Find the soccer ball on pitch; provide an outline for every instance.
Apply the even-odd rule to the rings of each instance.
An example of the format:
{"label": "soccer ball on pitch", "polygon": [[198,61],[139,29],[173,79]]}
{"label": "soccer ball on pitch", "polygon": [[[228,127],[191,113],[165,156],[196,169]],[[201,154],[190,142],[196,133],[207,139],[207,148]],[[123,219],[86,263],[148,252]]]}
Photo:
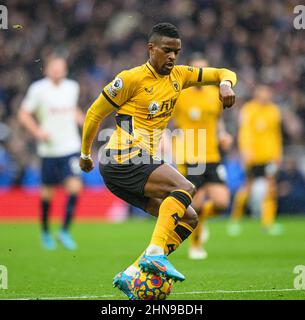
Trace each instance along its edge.
{"label": "soccer ball on pitch", "polygon": [[165,300],[170,293],[172,288],[172,283],[174,282],[170,279],[150,273],[140,271],[135,274],[132,283],[133,293],[137,299],[142,300]]}

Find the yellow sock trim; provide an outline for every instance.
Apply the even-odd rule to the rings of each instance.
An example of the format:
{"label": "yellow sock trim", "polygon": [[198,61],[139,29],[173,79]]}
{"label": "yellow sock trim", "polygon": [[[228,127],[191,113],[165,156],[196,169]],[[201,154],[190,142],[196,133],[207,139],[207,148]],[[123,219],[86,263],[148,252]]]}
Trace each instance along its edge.
{"label": "yellow sock trim", "polygon": [[156,245],[164,248],[169,236],[173,231],[180,220],[184,214],[186,209],[184,205],[174,197],[168,196],[162,203],[159,209],[159,214],[151,240],[150,244]]}
{"label": "yellow sock trim", "polygon": [[192,233],[194,230],[194,228],[190,226],[190,225],[185,222],[184,223],[183,221],[178,224],[180,225],[187,229]]}
{"label": "yellow sock trim", "polygon": [[262,204],[262,214],[261,212],[262,218],[262,225],[264,228],[268,228],[271,227],[275,220],[277,208],[277,204],[275,195],[272,193],[268,193],[265,198]]}
{"label": "yellow sock trim", "polygon": [[[179,235],[178,236],[177,232],[173,231],[169,236],[165,246],[163,249],[164,249],[164,252],[167,256],[170,252],[171,253],[177,249],[183,241]],[[191,234],[194,230],[191,226],[184,222],[179,222],[179,225],[185,228],[190,231]],[[144,253],[144,252],[133,262],[135,263],[131,264],[137,268],[139,268],[139,261],[142,256]]]}
{"label": "yellow sock trim", "polygon": [[[169,251],[167,243],[175,245],[173,251],[178,247],[183,240],[179,236],[174,230],[178,224],[179,224],[187,229],[191,232],[194,230],[187,224],[180,221],[186,210],[186,206],[173,196],[167,196],[161,204],[159,210],[159,214],[152,236],[150,244],[157,245],[164,249],[166,255]],[[191,203],[193,197],[186,191],[178,189],[180,190],[175,190],[172,192],[181,192],[187,195]],[[139,261],[143,253],[136,259],[136,261],[132,264],[136,267],[139,267]]]}
{"label": "yellow sock trim", "polygon": [[190,195],[191,194],[186,191],[181,189],[177,189],[177,190],[172,191],[175,192],[181,192],[185,194],[189,197],[190,201],[192,201],[192,196]]}
{"label": "yellow sock trim", "polygon": [[[176,250],[185,239],[183,240],[176,231],[174,231],[169,235],[164,251],[167,256],[170,252],[171,253]],[[178,226],[183,227],[189,231],[190,233],[191,234],[194,230],[191,226],[184,222],[180,222]]]}

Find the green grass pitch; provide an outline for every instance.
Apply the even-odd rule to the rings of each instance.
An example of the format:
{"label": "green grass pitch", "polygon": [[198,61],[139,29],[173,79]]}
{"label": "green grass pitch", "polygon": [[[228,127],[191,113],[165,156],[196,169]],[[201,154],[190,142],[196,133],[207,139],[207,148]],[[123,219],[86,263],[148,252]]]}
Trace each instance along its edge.
{"label": "green grass pitch", "polygon": [[[80,247],[76,252],[69,252],[60,247],[55,252],[47,252],[40,247],[39,226],[35,223],[0,223],[0,265],[5,265],[8,270],[8,289],[0,291],[0,299],[95,299],[120,300],[126,298],[118,289],[112,288],[112,277],[129,265],[143,250],[148,243],[154,226],[154,220],[128,220],[130,221],[114,224],[97,222],[93,223],[76,223],[73,228],[73,233]],[[187,245],[183,244],[170,258],[178,270],[186,276],[184,283],[175,283],[170,299],[285,299],[305,299],[305,290],[295,290],[293,284],[296,276],[293,272],[295,265],[305,265],[305,218],[282,218],[280,221],[286,230],[282,236],[269,236],[261,231],[259,223],[251,220],[244,220],[242,236],[233,239],[226,235],[226,221],[222,220],[209,222],[211,237],[206,246],[210,256],[204,261],[190,261],[187,257]]]}

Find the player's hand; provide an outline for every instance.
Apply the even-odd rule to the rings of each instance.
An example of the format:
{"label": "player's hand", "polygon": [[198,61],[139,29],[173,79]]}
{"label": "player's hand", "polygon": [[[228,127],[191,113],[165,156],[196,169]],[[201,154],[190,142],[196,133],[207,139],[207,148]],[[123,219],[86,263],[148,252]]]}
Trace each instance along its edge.
{"label": "player's hand", "polygon": [[226,132],[223,132],[219,137],[219,142],[220,146],[223,151],[228,152],[232,147],[233,143],[233,139],[232,135]]}
{"label": "player's hand", "polygon": [[235,102],[235,94],[231,87],[230,86],[226,84],[222,84],[221,86],[220,84],[220,100],[221,100],[223,104],[223,109],[232,107]]}
{"label": "player's hand", "polygon": [[82,171],[87,172],[91,172],[89,171],[93,170],[94,166],[93,161],[91,158],[87,159],[86,160],[80,157],[79,165]]}
{"label": "player's hand", "polygon": [[49,134],[43,130],[41,129],[35,133],[37,134],[35,135],[37,140],[41,142],[48,141],[50,138]]}

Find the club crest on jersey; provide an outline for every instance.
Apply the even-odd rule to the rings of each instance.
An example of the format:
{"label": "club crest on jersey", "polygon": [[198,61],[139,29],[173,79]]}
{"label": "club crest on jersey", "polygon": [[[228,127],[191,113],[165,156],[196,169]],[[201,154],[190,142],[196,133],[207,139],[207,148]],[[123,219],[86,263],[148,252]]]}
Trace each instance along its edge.
{"label": "club crest on jersey", "polygon": [[153,101],[149,106],[148,108],[149,112],[149,113],[154,115],[155,114],[159,111],[160,107],[160,106],[157,102]]}
{"label": "club crest on jersey", "polygon": [[110,87],[109,86],[107,90],[109,94],[109,95],[114,98],[116,97],[118,91],[120,91],[123,87],[123,80],[120,78],[118,77],[114,79]]}
{"label": "club crest on jersey", "polygon": [[178,82],[177,81],[173,81],[172,84],[173,87],[176,92],[179,92],[180,90],[180,86]]}

